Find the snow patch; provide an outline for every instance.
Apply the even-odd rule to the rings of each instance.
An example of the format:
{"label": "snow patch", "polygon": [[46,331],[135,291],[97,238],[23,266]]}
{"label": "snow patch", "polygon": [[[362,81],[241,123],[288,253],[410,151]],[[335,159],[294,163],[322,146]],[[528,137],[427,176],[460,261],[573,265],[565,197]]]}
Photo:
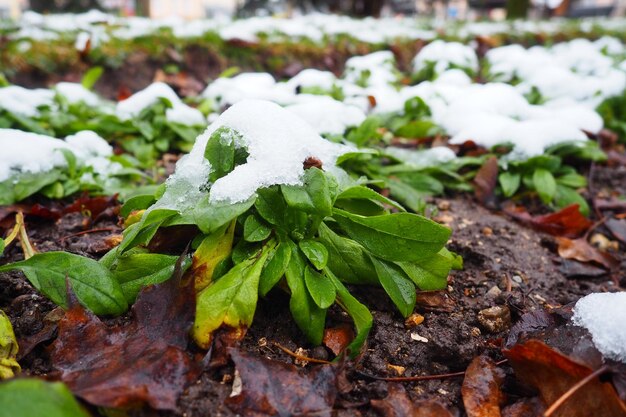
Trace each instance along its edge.
{"label": "snow patch", "polygon": [[573,324],[584,328],[588,330],[597,349],[607,358],[626,363],[626,321],[626,292],[619,292],[617,293],[594,293],[581,298],[574,307],[572,320]]}

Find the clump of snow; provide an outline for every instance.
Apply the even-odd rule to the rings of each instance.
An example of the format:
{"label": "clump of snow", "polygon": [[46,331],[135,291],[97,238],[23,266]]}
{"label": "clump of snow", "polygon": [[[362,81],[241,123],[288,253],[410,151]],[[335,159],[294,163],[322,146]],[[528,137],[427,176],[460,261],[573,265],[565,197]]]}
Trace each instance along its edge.
{"label": "clump of snow", "polygon": [[39,108],[46,106],[53,107],[54,91],[46,89],[28,89],[18,86],[8,86],[0,89],[0,108],[1,108],[13,113],[29,117],[34,117],[40,114]]}
{"label": "clump of snow", "polygon": [[326,96],[319,96],[319,98],[310,101],[288,106],[288,110],[298,115],[321,134],[325,133],[330,134],[343,134],[348,127],[358,126],[365,120],[366,116],[362,110],[355,106],[343,103]]}
{"label": "clump of snow", "polygon": [[436,166],[450,162],[457,158],[455,152],[446,147],[438,147],[422,150],[411,150],[395,147],[387,147],[384,152],[418,169]]}
{"label": "clump of snow", "polygon": [[425,69],[430,65],[434,65],[434,70],[435,74],[439,74],[450,68],[454,67],[476,71],[478,70],[478,59],[474,50],[470,47],[457,42],[447,42],[440,40],[436,40],[423,47],[415,57],[413,61],[413,67],[415,72],[419,72]]}
{"label": "clump of snow", "polygon": [[576,325],[584,328],[588,330],[597,349],[607,358],[626,363],[626,321],[626,292],[620,292],[616,293],[593,293],[582,298],[576,303],[573,312],[572,322]]}
{"label": "clump of snow", "polygon": [[304,172],[303,162],[309,157],[315,157],[321,160],[325,169],[332,172],[337,158],[354,148],[333,143],[322,138],[314,129],[298,116],[274,103],[262,100],[243,100],[226,110],[197,140],[190,154],[181,159],[177,164],[175,173],[167,180],[166,191],[155,207],[172,209],[183,211],[194,206],[203,194],[202,188],[206,183],[211,168],[204,156],[205,147],[212,134],[221,127],[229,128],[242,135],[236,137],[235,145],[246,149],[249,155],[245,164],[237,166],[232,172],[216,181],[210,189],[210,201],[235,203],[244,201],[253,196],[259,188],[280,184],[298,185],[303,183],[301,179]]}
{"label": "clump of snow", "polygon": [[345,79],[350,82],[357,83],[365,82],[365,86],[380,87],[386,87],[390,84],[396,82],[398,78],[397,72],[395,68],[395,59],[392,51],[379,51],[366,55],[353,57],[347,60],[345,66]]}
{"label": "clump of snow", "polygon": [[119,164],[111,163],[107,158],[112,155],[112,148],[100,137],[96,133],[89,131],[81,131],[74,135],[67,137],[65,141],[48,136],[12,129],[0,129],[0,146],[3,150],[0,154],[0,182],[5,181],[13,176],[22,173],[28,173],[35,174],[49,171],[53,169],[67,166],[67,162],[61,150],[67,150],[73,153],[81,165],[94,166],[97,173],[105,175],[119,169]]}
{"label": "clump of snow", "polygon": [[337,79],[332,72],[319,70],[310,68],[303,70],[286,82],[287,85],[294,91],[299,87],[318,87],[324,90],[328,91],[332,89]]}
{"label": "clump of snow", "polygon": [[83,102],[88,105],[92,106],[96,106],[100,103],[100,99],[97,95],[80,84],[76,83],[64,82],[60,82],[55,86],[55,90],[61,95],[67,99],[69,103],[73,104],[76,103]]}
{"label": "clump of snow", "polygon": [[272,75],[265,73],[243,73],[231,78],[219,78],[207,86],[201,96],[211,99],[220,106],[231,105],[245,99],[258,99],[269,100],[281,104],[289,104],[295,101],[294,89],[287,85],[280,83],[276,83]]}
{"label": "clump of snow", "polygon": [[166,99],[171,103],[172,107],[166,110],[166,117],[168,121],[188,125],[201,125],[205,123],[205,119],[200,111],[185,104],[167,84],[160,82],[156,82],[117,104],[116,111],[117,116],[122,120],[128,120],[138,115],[145,109],[155,104],[161,99]]}

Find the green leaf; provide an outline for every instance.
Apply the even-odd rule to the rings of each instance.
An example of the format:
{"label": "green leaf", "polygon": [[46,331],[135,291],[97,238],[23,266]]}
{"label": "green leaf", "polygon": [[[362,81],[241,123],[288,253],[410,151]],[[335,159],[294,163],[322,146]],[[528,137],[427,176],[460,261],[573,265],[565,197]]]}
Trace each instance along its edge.
{"label": "green leaf", "polygon": [[[132,304],[143,287],[163,282],[169,279],[173,274],[178,257],[160,254],[150,253],[126,253],[118,258],[112,268],[112,273],[114,277],[120,285],[126,300],[130,304]],[[182,264],[183,271],[189,267],[191,263],[188,259]]]}
{"label": "green leaf", "polygon": [[2,255],[6,245],[4,239],[0,238],[0,256]]}
{"label": "green leaf", "polygon": [[88,413],[81,407],[70,391],[62,382],[47,382],[43,380],[32,378],[14,379],[0,384],[0,414],[7,417],[11,416],[28,417],[89,417]]}
{"label": "green leaf", "polygon": [[0,267],[0,272],[19,270],[23,272],[32,284],[36,288],[58,305],[67,308],[68,304],[66,285],[66,276],[69,281],[72,290],[81,304],[98,315],[118,315],[126,311],[128,305],[120,286],[108,269],[95,260],[66,252],[48,252],[35,255],[29,259]]}
{"label": "green leaf", "polygon": [[231,221],[231,225],[225,225],[214,232],[204,237],[193,255],[193,265],[192,269],[196,292],[207,287],[214,279],[215,270],[219,264],[230,256],[232,252],[232,247],[234,239],[235,221]]}
{"label": "green leaf", "polygon": [[322,341],[324,328],[325,324],[326,310],[319,307],[312,298],[307,289],[305,281],[305,271],[306,263],[296,246],[293,244],[291,248],[292,252],[290,262],[285,272],[287,283],[291,292],[290,307],[291,312],[296,323],[312,344],[319,345]]}
{"label": "green leaf", "polygon": [[387,215],[367,217],[352,214],[338,209],[333,209],[333,216],[350,237],[362,245],[373,254],[381,258],[392,261],[417,261],[425,259],[440,251],[447,241],[451,233],[449,229],[429,219],[415,214],[405,213],[395,213]]}
{"label": "green leaf", "polygon": [[557,185],[554,177],[551,172],[546,169],[540,168],[534,171],[533,178],[533,183],[535,190],[538,194],[540,198],[545,204],[549,204],[552,200],[556,193],[556,189]]}
{"label": "green leaf", "polygon": [[518,173],[504,172],[499,175],[498,180],[502,189],[503,193],[505,197],[510,197],[514,195],[520,187],[521,181],[521,175]]}
{"label": "green leaf", "polygon": [[557,185],[557,189],[555,197],[555,205],[560,209],[568,206],[572,204],[578,204],[580,212],[585,216],[589,216],[590,212],[590,208],[587,202],[577,191],[565,186]]}
{"label": "green leaf", "polygon": [[315,267],[316,269],[321,270],[326,267],[328,260],[328,251],[325,246],[321,243],[313,240],[303,240],[299,242],[299,246],[302,251],[308,259]]}
{"label": "green leaf", "polygon": [[379,193],[369,188],[362,186],[353,186],[344,190],[337,196],[337,200],[351,199],[356,200],[369,200],[388,205],[397,209],[400,211],[407,211],[400,204],[388,198],[383,196]]}
{"label": "green leaf", "polygon": [[395,130],[395,135],[406,138],[421,138],[433,136],[438,130],[438,126],[434,122],[427,120],[415,120],[407,123]]}
{"label": "green leaf", "polygon": [[362,246],[354,241],[338,235],[334,232],[323,222],[318,229],[320,240],[323,242],[329,253],[328,260],[328,267],[341,281],[353,284],[377,284],[378,282],[374,268],[369,257]]}
{"label": "green leaf", "polygon": [[414,262],[395,262],[417,286],[421,290],[437,290],[446,288],[447,284],[447,278],[451,269],[453,260],[444,250],[436,254],[430,258]]}
{"label": "green leaf", "polygon": [[259,286],[259,291],[262,296],[264,296],[278,283],[285,273],[290,261],[292,252],[289,244],[285,242],[280,242],[274,251],[268,256],[268,260],[261,274]]}
{"label": "green leaf", "polygon": [[579,174],[573,173],[567,173],[569,174],[562,175],[556,178],[557,183],[560,185],[576,189],[577,188],[582,188],[587,186],[587,178]]}
{"label": "green leaf", "polygon": [[205,349],[209,349],[213,332],[224,325],[235,329],[248,328],[252,323],[258,299],[258,289],[260,275],[268,254],[268,250],[266,246],[259,256],[254,256],[236,265],[226,274],[203,290],[197,295],[196,316],[192,332],[193,338],[199,346]]}
{"label": "green leaf", "polygon": [[324,275],[313,270],[310,266],[306,266],[305,271],[305,283],[311,297],[317,306],[323,309],[330,307],[335,302],[336,294],[335,288],[331,281]]}
{"label": "green leaf", "polygon": [[255,198],[253,197],[243,202],[236,203],[224,202],[210,202],[208,197],[200,201],[193,214],[195,223],[202,232],[206,234],[213,233],[221,227],[235,219],[239,216],[247,211],[255,202]]}
{"label": "green leaf", "polygon": [[150,211],[146,211],[139,222],[132,225],[124,231],[124,238],[118,249],[118,253],[121,254],[127,250],[138,245],[149,243],[152,238],[163,224],[178,214],[177,210],[165,209],[155,209]]}
{"label": "green leaf", "polygon": [[355,144],[360,147],[366,144],[366,143],[376,141],[380,139],[380,135],[378,132],[381,122],[379,118],[370,116],[359,126],[357,128],[350,131],[347,136],[347,140]]}
{"label": "green leaf", "polygon": [[205,148],[204,156],[211,165],[211,171],[209,175],[209,180],[213,182],[229,173],[233,170],[235,162],[235,138],[241,135],[231,129],[226,127],[221,127],[211,134]]}
{"label": "green leaf", "polygon": [[380,282],[385,291],[389,296],[403,316],[408,317],[413,311],[416,301],[416,289],[414,284],[406,275],[400,267],[392,263],[372,257],[371,259],[374,265]]}
{"label": "green leaf", "polygon": [[146,195],[139,195],[129,198],[120,209],[120,216],[125,218],[134,211],[147,209],[149,207],[155,202],[155,197],[151,193]]}
{"label": "green leaf", "polygon": [[16,360],[16,358],[19,348],[9,317],[0,309],[0,380],[12,378],[21,370],[20,366]]}
{"label": "green leaf", "polygon": [[366,340],[373,323],[373,317],[369,310],[355,298],[354,298],[340,281],[330,270],[326,269],[325,273],[332,282],[336,289],[337,297],[337,301],[344,311],[346,311],[354,321],[357,332],[355,339],[347,346],[346,350],[350,352],[350,356],[354,358],[359,354],[361,348]]}
{"label": "green leaf", "polygon": [[99,80],[102,75],[104,71],[101,66],[96,66],[89,69],[83,76],[81,82],[82,86],[89,90],[93,89],[95,83]]}
{"label": "green leaf", "polygon": [[303,185],[299,186],[285,185],[281,186],[281,190],[287,204],[291,207],[310,213],[322,216],[326,216],[331,214],[333,204],[330,187],[326,175],[320,169],[313,167],[305,171],[303,178]]}
{"label": "green leaf", "polygon": [[244,226],[243,236],[245,241],[252,242],[259,242],[264,240],[268,238],[272,232],[272,228],[263,223],[256,215],[252,214],[245,219]]}

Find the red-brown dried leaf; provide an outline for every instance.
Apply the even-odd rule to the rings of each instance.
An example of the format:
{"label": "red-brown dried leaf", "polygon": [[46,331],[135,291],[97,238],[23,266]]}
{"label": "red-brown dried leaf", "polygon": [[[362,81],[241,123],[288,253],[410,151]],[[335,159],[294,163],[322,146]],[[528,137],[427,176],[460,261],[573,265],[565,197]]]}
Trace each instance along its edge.
{"label": "red-brown dried leaf", "polygon": [[117,408],[146,403],[156,409],[175,409],[178,397],[187,385],[194,381],[200,371],[199,367],[185,350],[188,343],[188,333],[193,323],[195,308],[195,298],[193,286],[188,284],[181,286],[180,266],[172,278],[164,283],[145,288],[140,294],[132,309],[132,321],[127,324],[109,327],[77,303],[73,304],[59,324],[59,335],[53,346],[51,357],[54,368],[59,371],[60,377],[76,395],[96,406]]}
{"label": "red-brown dried leaf", "polygon": [[580,212],[578,204],[572,204],[557,212],[545,215],[533,216],[528,213],[525,208],[513,206],[504,207],[503,211],[510,216],[521,222],[541,231],[548,233],[555,236],[561,236],[574,238],[579,236],[585,232],[593,223],[583,216]]}
{"label": "red-brown dried leaf", "polygon": [[456,304],[454,300],[444,291],[419,291],[416,295],[416,305],[419,310],[438,312],[450,312],[454,311]]}
{"label": "red-brown dried leaf", "polygon": [[557,238],[558,248],[558,252],[561,257],[567,259],[573,259],[582,262],[593,262],[603,266],[609,270],[612,270],[619,265],[619,261],[609,254],[601,251],[597,248],[588,243],[586,239],[582,238],[573,240],[571,239],[559,237]]}
{"label": "red-brown dried leaf", "polygon": [[468,417],[501,417],[500,404],[504,402],[504,395],[500,389],[504,379],[502,372],[488,356],[477,356],[470,364],[466,371],[461,391],[464,405]]}
{"label": "red-brown dried leaf", "polygon": [[340,354],[350,343],[355,337],[354,332],[351,326],[344,325],[339,327],[325,329],[324,334],[323,340],[323,344],[331,350],[336,356]]}
{"label": "red-brown dried leaf", "polygon": [[528,399],[523,399],[509,406],[505,407],[502,411],[502,417],[535,417],[543,415],[545,408],[539,399],[535,397]]}
{"label": "red-brown dried leaf", "polygon": [[112,214],[116,214],[118,213],[113,213],[111,209],[119,209],[119,203],[116,195],[108,197],[90,197],[87,195],[83,195],[63,209],[63,214],[75,213],[77,212],[86,214],[93,220],[97,219],[97,218],[108,210]]}
{"label": "red-brown dried leaf", "polygon": [[401,384],[389,384],[388,393],[387,397],[383,399],[370,401],[371,406],[383,417],[452,417],[452,414],[442,405],[434,401],[424,401],[412,402]]}
{"label": "red-brown dried leaf", "polygon": [[474,179],[475,196],[482,205],[489,206],[493,205],[495,196],[494,193],[497,182],[498,174],[498,161],[496,157],[492,156],[486,160],[477,173]]}
{"label": "red-brown dried leaf", "polygon": [[253,356],[235,349],[230,349],[230,353],[242,382],[242,393],[226,400],[226,405],[235,412],[248,417],[273,416],[305,416],[312,415],[323,417],[332,415],[332,410],[337,394],[337,375],[339,368],[333,365],[321,365],[306,373],[293,365],[260,357]]}
{"label": "red-brown dried leaf", "polygon": [[[530,340],[522,344],[518,344],[509,350],[502,350],[513,368],[517,377],[527,384],[531,385],[538,389],[546,407],[551,405],[572,387],[593,372],[590,368],[577,362],[551,348],[539,340]],[[611,384],[601,382],[597,377],[575,393],[552,414],[553,417],[582,417],[599,416],[626,417],[626,406],[619,398]]]}

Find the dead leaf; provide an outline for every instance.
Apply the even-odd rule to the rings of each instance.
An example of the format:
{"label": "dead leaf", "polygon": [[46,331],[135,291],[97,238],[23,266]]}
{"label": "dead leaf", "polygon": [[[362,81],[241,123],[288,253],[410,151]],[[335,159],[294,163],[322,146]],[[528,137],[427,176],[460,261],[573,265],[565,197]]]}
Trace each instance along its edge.
{"label": "dead leaf", "polygon": [[237,395],[226,400],[226,405],[235,412],[245,416],[253,417],[268,416],[306,416],[313,415],[321,417],[332,415],[332,410],[337,394],[337,374],[339,367],[332,365],[321,365],[306,373],[293,365],[256,356],[233,349],[229,351],[241,378],[243,387],[241,394]]}
{"label": "dead leaf", "polygon": [[581,235],[593,224],[580,213],[578,204],[572,204],[557,212],[545,215],[537,216],[532,216],[522,207],[510,206],[502,208],[504,212],[515,219],[536,229],[550,234],[556,236],[561,236],[573,238]]}
{"label": "dead leaf", "polygon": [[442,405],[434,401],[424,401],[412,402],[401,384],[390,384],[388,388],[388,393],[387,397],[383,399],[370,401],[371,406],[383,417],[452,417],[452,414]]}
{"label": "dead leaf", "polygon": [[605,222],[605,226],[608,228],[615,238],[621,241],[622,243],[626,243],[626,220],[613,218],[611,218]]}
{"label": "dead leaf", "polygon": [[535,397],[531,398],[523,399],[509,406],[505,407],[502,411],[502,417],[535,417],[543,415],[545,408],[539,399]]}
{"label": "dead leaf", "polygon": [[130,323],[109,327],[75,301],[59,323],[59,336],[53,345],[51,357],[54,368],[58,370],[61,378],[76,395],[97,406],[117,408],[146,403],[156,409],[175,409],[178,397],[185,387],[199,375],[199,367],[185,350],[188,344],[188,333],[192,326],[195,309],[193,285],[181,285],[181,257],[172,278],[166,282],[143,289],[132,309],[132,319]]}
{"label": "dead leaf", "polygon": [[498,162],[497,157],[493,156],[486,160],[477,173],[474,179],[475,191],[475,196],[482,205],[489,206],[493,206],[495,197],[494,193],[497,182],[498,174]]}
{"label": "dead leaf", "polygon": [[461,391],[466,413],[470,417],[501,417],[500,404],[503,403],[504,395],[500,389],[504,379],[504,376],[502,372],[488,356],[477,356],[470,364],[466,371]]}
{"label": "dead leaf", "polygon": [[[517,377],[525,383],[533,386],[539,390],[541,398],[547,406],[551,405],[572,387],[593,372],[591,368],[574,361],[538,340],[530,340],[522,344],[518,344],[509,350],[502,350],[505,356],[513,368]],[[621,401],[612,385],[596,378],[575,393],[560,406],[551,416],[556,417],[580,417],[601,416],[622,417],[626,416],[626,405]]]}
{"label": "dead leaf", "polygon": [[559,266],[559,271],[564,274],[568,278],[591,277],[599,277],[607,274],[607,271],[599,267],[590,264],[578,262],[579,261],[564,259],[560,267]]}
{"label": "dead leaf", "polygon": [[609,210],[622,211],[626,211],[626,200],[616,198],[612,197],[614,198],[608,199],[598,198],[594,199],[594,207],[599,210]]}
{"label": "dead leaf", "polygon": [[587,242],[587,240],[583,238],[573,240],[559,237],[560,238],[556,238],[558,245],[558,254],[565,259],[573,259],[582,262],[594,262],[603,266],[609,270],[612,270],[619,265],[619,261],[609,254],[601,251]]}
{"label": "dead leaf", "polygon": [[426,311],[441,312],[450,312],[454,311],[456,304],[452,298],[444,291],[419,291],[416,295],[416,306]]}
{"label": "dead leaf", "polygon": [[111,217],[118,215],[120,205],[117,199],[117,195],[106,197],[91,197],[87,194],[84,194],[69,205],[64,208],[62,213],[66,214],[78,212],[90,217],[94,221],[103,216],[108,215]]}
{"label": "dead leaf", "polygon": [[328,348],[337,356],[346,348],[355,337],[354,332],[351,326],[343,325],[345,326],[334,327],[336,328],[328,328],[324,330],[323,343]]}

